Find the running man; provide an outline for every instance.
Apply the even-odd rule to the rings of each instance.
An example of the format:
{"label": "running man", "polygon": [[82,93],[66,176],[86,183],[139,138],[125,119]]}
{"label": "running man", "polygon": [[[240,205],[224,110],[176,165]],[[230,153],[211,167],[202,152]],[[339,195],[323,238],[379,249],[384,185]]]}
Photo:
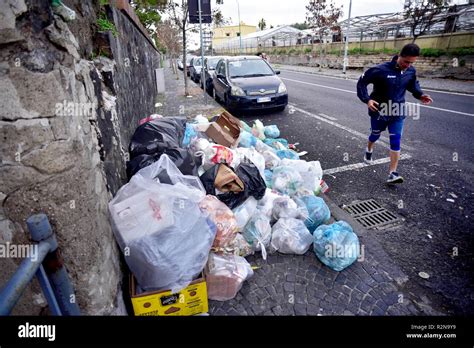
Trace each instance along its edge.
{"label": "running man", "polygon": [[[404,120],[407,115],[405,103],[405,94],[407,90],[424,104],[429,104],[433,101],[431,97],[423,93],[416,77],[416,71],[413,65],[420,54],[420,48],[415,44],[407,44],[402,49],[399,55],[394,56],[392,60],[369,69],[360,77],[357,86],[357,95],[362,102],[368,105],[368,111],[371,122],[371,132],[363,161],[369,164],[372,163],[372,154],[375,142],[379,139],[381,132],[388,128],[390,143],[390,162],[388,184],[402,183],[404,179],[398,174],[397,169],[400,153],[400,145]],[[373,92],[369,95],[367,89],[368,84],[373,84]]]}

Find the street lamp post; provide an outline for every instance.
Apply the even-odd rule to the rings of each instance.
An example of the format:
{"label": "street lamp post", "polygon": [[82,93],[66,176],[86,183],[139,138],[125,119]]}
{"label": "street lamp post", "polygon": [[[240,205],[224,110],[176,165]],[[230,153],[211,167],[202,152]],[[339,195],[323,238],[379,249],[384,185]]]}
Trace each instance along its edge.
{"label": "street lamp post", "polygon": [[240,46],[240,55],[242,55],[242,35],[241,30],[240,13],[240,9],[238,0],[236,0],[238,7],[238,13],[239,29]]}
{"label": "street lamp post", "polygon": [[346,74],[346,70],[348,63],[347,51],[348,51],[349,31],[350,26],[351,12],[352,0],[350,0],[349,7],[349,11],[347,27],[345,35],[345,46],[344,53],[343,70],[343,74]]}

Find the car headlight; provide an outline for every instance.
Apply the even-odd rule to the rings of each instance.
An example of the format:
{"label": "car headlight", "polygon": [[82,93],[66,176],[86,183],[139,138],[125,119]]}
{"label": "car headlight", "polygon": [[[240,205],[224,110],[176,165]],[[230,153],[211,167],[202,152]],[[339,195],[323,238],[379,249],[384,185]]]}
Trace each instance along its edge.
{"label": "car headlight", "polygon": [[284,83],[282,82],[281,82],[278,89],[278,93],[286,93],[287,91],[287,89]]}
{"label": "car headlight", "polygon": [[237,86],[232,86],[231,89],[231,95],[236,96],[245,96],[246,94],[243,90],[243,89]]}

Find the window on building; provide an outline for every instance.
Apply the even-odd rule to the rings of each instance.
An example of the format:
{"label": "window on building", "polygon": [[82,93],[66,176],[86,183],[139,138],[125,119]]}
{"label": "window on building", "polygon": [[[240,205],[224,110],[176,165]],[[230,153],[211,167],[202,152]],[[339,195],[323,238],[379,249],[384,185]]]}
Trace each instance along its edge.
{"label": "window on building", "polygon": [[230,35],[230,33],[226,33],[226,36],[229,37]]}
{"label": "window on building", "polygon": [[241,36],[240,35],[240,32],[237,32],[237,37]]}

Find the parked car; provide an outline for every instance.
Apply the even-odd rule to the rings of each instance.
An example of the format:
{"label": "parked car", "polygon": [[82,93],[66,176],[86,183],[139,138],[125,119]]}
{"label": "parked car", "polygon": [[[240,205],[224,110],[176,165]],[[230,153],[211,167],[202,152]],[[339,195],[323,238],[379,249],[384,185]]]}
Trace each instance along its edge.
{"label": "parked car", "polygon": [[217,101],[221,100],[227,109],[236,110],[253,110],[273,108],[283,111],[288,103],[288,96],[286,86],[277,75],[281,72],[274,71],[268,62],[257,56],[237,56],[235,57],[227,57],[220,60],[217,65],[215,75],[212,81],[213,89],[213,96]]}
{"label": "parked car", "polygon": [[186,58],[186,68],[187,76],[190,76],[190,68],[191,60],[196,56],[191,55],[187,55]]}
{"label": "parked car", "polygon": [[183,58],[181,55],[177,60],[177,66],[179,70],[183,70],[184,69],[183,64]]}
{"label": "parked car", "polygon": [[203,68],[204,70],[204,78],[205,84],[202,80],[201,82],[201,88],[204,88],[204,84],[205,86],[206,90],[211,96],[212,94],[212,81],[215,74],[215,70],[216,66],[220,59],[226,58],[226,56],[211,56],[209,57],[205,57],[204,62]]}
{"label": "parked car", "polygon": [[189,71],[190,69],[190,76],[191,80],[197,83],[201,82],[200,81],[202,65],[202,61],[201,57],[197,56],[199,57],[194,57],[191,61]]}

